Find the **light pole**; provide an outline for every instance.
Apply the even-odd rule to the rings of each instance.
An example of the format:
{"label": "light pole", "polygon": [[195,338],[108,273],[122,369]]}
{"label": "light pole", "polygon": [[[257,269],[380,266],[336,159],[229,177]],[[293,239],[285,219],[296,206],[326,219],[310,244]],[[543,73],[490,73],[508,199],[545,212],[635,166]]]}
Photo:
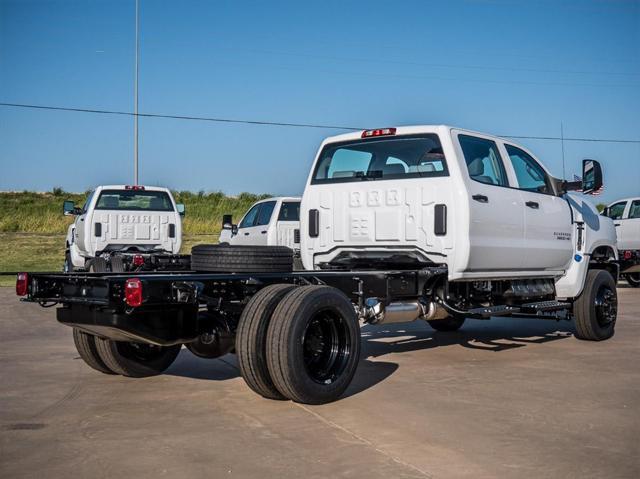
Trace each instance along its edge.
{"label": "light pole", "polygon": [[139,0],[135,0],[135,66],[134,89],[134,185],[138,185],[139,181],[138,168],[138,87],[139,65]]}

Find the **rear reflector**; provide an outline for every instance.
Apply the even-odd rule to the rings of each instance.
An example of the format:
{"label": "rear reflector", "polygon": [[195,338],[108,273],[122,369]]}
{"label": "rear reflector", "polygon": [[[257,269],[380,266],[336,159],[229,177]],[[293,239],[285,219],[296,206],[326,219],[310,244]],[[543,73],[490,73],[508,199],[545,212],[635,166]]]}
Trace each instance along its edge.
{"label": "rear reflector", "polygon": [[623,253],[623,258],[624,260],[628,260],[632,258],[633,254],[632,251],[628,250],[625,250]]}
{"label": "rear reflector", "polygon": [[135,190],[133,191],[141,190],[145,190],[145,188],[144,186],[136,185],[126,185],[125,188],[125,190]]}
{"label": "rear reflector", "polygon": [[362,132],[361,138],[367,138],[383,136],[388,136],[395,135],[396,133],[396,128],[384,128],[382,129],[366,130]]}
{"label": "rear reflector", "polygon": [[143,256],[141,255],[134,255],[133,258],[132,262],[134,266],[138,267],[144,265],[145,261]]}
{"label": "rear reflector", "polygon": [[18,273],[16,280],[16,294],[19,296],[23,296],[27,295],[28,291],[28,281],[29,283],[28,273]]}
{"label": "rear reflector", "polygon": [[125,285],[125,301],[128,306],[133,307],[137,307],[141,305],[143,301],[142,288],[142,284],[140,279],[137,278],[127,279]]}

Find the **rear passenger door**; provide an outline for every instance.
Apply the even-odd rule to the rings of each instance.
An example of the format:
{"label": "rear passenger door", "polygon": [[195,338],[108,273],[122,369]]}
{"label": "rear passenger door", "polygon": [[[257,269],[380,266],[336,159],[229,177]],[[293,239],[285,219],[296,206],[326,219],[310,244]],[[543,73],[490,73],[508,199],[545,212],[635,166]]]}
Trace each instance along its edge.
{"label": "rear passenger door", "polygon": [[523,257],[523,268],[528,271],[551,270],[559,271],[567,267],[573,255],[572,220],[570,208],[565,199],[555,195],[549,174],[545,170],[531,155],[522,149],[506,142],[504,145],[515,174],[524,204],[526,253]]}
{"label": "rear passenger door", "polygon": [[640,250],[640,199],[631,201],[622,219],[615,220],[616,229],[618,240],[618,249],[623,250]]}
{"label": "rear passenger door", "polygon": [[494,139],[460,133],[457,136],[470,179],[468,183],[469,196],[469,232],[470,250],[467,272],[514,271],[521,269],[522,259],[525,254],[524,247],[524,212],[520,192],[516,189],[511,188],[504,162],[498,146]]}

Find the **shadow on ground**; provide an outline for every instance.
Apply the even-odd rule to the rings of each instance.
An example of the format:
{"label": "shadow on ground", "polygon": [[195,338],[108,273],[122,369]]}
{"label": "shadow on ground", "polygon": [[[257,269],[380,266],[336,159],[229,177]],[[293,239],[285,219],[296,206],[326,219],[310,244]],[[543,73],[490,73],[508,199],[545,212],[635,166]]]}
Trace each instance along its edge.
{"label": "shadow on ground", "polygon": [[[495,318],[489,322],[468,320],[458,332],[437,332],[422,322],[394,325],[386,327],[364,327],[361,334],[362,340],[361,359],[356,376],[343,397],[355,395],[368,389],[383,381],[394,373],[400,366],[396,363],[376,360],[390,354],[408,352],[448,346],[456,346],[493,353],[570,338],[573,334],[573,323],[542,320],[527,320]],[[216,359],[205,359],[197,357],[184,348],[175,362],[165,374],[202,380],[219,381],[233,379],[240,376],[235,354]]]}

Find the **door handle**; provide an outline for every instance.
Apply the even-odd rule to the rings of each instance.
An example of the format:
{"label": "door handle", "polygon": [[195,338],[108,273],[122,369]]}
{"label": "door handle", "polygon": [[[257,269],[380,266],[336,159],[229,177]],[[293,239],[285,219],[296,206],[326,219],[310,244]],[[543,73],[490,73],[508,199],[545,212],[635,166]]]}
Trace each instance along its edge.
{"label": "door handle", "polygon": [[244,235],[247,236],[251,234],[249,232],[245,232]]}
{"label": "door handle", "polygon": [[622,224],[618,223],[613,225],[616,227],[618,227]]}
{"label": "door handle", "polygon": [[262,233],[260,234],[265,234],[268,232],[265,230],[260,232]]}
{"label": "door handle", "polygon": [[488,203],[488,197],[484,195],[478,194],[474,195],[471,198],[479,202],[484,203]]}
{"label": "door handle", "polygon": [[534,209],[538,209],[539,207],[539,203],[532,201],[528,201],[524,204],[526,204],[526,206]]}

